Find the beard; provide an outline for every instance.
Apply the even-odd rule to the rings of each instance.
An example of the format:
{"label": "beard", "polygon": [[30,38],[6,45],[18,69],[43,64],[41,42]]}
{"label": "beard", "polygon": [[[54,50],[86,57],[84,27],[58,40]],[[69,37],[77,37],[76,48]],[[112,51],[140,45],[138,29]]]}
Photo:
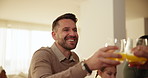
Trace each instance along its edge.
{"label": "beard", "polygon": [[[74,36],[73,39],[74,37],[76,42],[74,43],[69,43],[65,42],[68,40],[66,39],[70,37],[66,37],[65,38],[58,41],[58,44],[62,47],[67,50],[71,50],[76,48],[78,40],[78,38]],[[73,36],[69,36],[71,37]]]}

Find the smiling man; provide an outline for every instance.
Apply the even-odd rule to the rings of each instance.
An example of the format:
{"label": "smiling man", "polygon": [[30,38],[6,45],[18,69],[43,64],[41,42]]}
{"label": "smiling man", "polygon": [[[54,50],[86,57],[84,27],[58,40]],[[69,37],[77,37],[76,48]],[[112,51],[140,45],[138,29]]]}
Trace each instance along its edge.
{"label": "smiling man", "polygon": [[72,49],[75,49],[78,42],[78,36],[77,29],[76,25],[77,19],[74,14],[68,13],[65,14],[60,16],[53,22],[52,27],[52,36],[55,41],[53,45],[50,47],[43,47],[36,51],[33,56],[32,59],[30,66],[28,78],[83,78],[89,74],[94,70],[97,70],[105,66],[112,66],[120,64],[120,62],[108,59],[106,58],[110,57],[117,58],[121,58],[121,56],[117,54],[109,53],[106,51],[110,50],[114,50],[118,49],[117,47],[113,46],[105,47],[98,50],[93,56],[88,59],[84,61],[79,62],[79,58],[75,52],[71,52]]}

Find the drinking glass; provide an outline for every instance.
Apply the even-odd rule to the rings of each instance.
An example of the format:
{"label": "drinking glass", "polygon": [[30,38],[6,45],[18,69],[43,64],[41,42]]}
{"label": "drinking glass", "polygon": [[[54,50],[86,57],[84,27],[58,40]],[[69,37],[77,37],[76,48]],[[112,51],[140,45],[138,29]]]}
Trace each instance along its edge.
{"label": "drinking glass", "polygon": [[115,39],[110,41],[106,43],[105,42],[105,47],[110,46],[116,46],[120,49],[113,51],[108,51],[111,52],[116,53],[121,55],[123,57],[121,58],[108,58],[114,60],[122,62],[121,63],[126,59],[126,55],[125,50],[124,52],[126,42],[125,39],[118,40],[116,37]]}
{"label": "drinking glass", "polygon": [[136,41],[134,41],[138,44],[133,44],[134,40],[133,42],[133,39],[129,38],[128,37],[125,49],[126,55],[126,61],[128,61],[130,65],[131,64],[144,64],[147,60],[147,59],[142,57],[138,57],[133,54],[131,50],[133,49],[131,48],[138,46],[136,45],[141,45],[148,46],[148,44],[147,39],[139,39]]}

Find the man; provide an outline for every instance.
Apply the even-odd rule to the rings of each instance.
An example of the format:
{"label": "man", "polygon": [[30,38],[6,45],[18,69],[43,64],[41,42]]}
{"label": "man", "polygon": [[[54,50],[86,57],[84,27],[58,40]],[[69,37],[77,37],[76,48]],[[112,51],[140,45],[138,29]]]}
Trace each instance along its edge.
{"label": "man", "polygon": [[[134,55],[139,57],[143,57],[147,58],[147,59],[146,63],[142,64],[134,63],[130,63],[126,62],[124,68],[124,73],[123,73],[125,78],[148,78],[148,41],[147,43],[148,39],[148,35],[144,35],[142,36],[138,39],[137,46],[132,49],[132,51],[134,54]],[[143,39],[147,41],[145,43],[141,41],[143,41]]]}
{"label": "man", "polygon": [[94,70],[97,70],[101,68],[102,67],[108,66],[112,66],[120,64],[120,62],[108,59],[106,58],[111,57],[116,58],[120,58],[123,57],[117,54],[109,53],[106,51],[111,50],[117,50],[118,48],[114,46],[110,46],[99,49],[95,54],[86,60],[84,61],[79,62],[79,59],[76,53],[70,51],[73,49],[75,49],[78,41],[78,36],[77,29],[76,25],[77,19],[74,14],[68,13],[58,17],[53,23],[52,26],[52,36],[55,41],[55,43],[50,47],[45,47],[40,49],[35,52],[32,58],[31,65],[30,64],[29,74],[28,78],[83,78],[89,74]]}

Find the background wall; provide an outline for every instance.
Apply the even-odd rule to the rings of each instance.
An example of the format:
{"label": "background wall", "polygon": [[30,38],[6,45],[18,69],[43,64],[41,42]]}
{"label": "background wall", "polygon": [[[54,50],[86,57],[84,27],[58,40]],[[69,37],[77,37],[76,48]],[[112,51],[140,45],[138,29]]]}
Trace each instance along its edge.
{"label": "background wall", "polygon": [[144,35],[146,30],[145,29],[145,24],[144,19],[147,18],[148,18],[148,8],[147,10],[148,6],[148,0],[126,0],[126,6],[125,4],[126,10],[126,23],[127,37],[131,37],[131,38],[135,39],[143,35]]}
{"label": "background wall", "polygon": [[[105,43],[107,38],[110,39],[114,38],[113,37],[113,1],[111,0],[90,0],[83,2],[80,9],[80,38],[78,47],[77,47],[79,51],[78,52],[80,53],[76,53],[82,58],[80,59],[85,59],[89,57],[97,50],[101,47],[103,47]],[[94,71],[91,76],[87,76],[86,78],[94,78],[94,77],[96,73],[96,71]],[[109,6],[106,6],[107,5]]]}
{"label": "background wall", "polygon": [[[84,54],[79,53],[81,56],[85,58],[91,56],[89,55],[94,54],[91,52],[94,52],[104,45],[106,41],[106,38],[113,38],[113,32],[114,34],[113,29],[113,1],[111,0],[107,1],[109,0],[89,0],[85,2],[81,5],[80,20],[80,42],[79,40],[80,44],[78,48],[79,50],[79,51],[83,53]],[[103,10],[101,9],[104,8]],[[92,46],[94,47],[89,47]],[[106,6],[107,5],[109,6]]]}
{"label": "background wall", "polygon": [[[125,8],[124,4],[124,0],[88,0],[84,2],[83,2],[80,7],[80,39],[79,44],[77,48],[79,51],[79,55],[83,60],[83,58],[85,59],[89,57],[97,50],[102,47],[104,47],[105,43],[111,39],[114,39],[115,37],[121,39],[126,37],[125,30],[125,12],[124,8]],[[122,71],[123,65],[120,65],[118,68],[118,73],[117,78],[122,78]],[[94,78],[94,77],[96,73],[95,71],[91,76],[85,77],[88,78]]]}

